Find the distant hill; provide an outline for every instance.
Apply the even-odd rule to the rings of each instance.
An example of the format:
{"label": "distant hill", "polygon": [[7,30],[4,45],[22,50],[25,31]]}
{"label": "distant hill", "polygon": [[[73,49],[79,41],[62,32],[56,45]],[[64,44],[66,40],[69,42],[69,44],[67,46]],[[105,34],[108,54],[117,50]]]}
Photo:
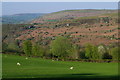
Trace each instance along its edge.
{"label": "distant hill", "polygon": [[0,17],[0,23],[2,21],[3,25],[4,24],[19,24],[28,23],[28,22],[40,17],[41,16],[45,15],[43,14],[45,13],[23,13],[25,14],[20,14],[8,15],[4,15],[2,16],[2,20],[1,19]]}
{"label": "distant hill", "polygon": [[[72,42],[72,43],[83,46],[88,43],[91,43],[96,45],[103,44],[105,45],[114,44],[118,43],[119,37],[117,36],[118,34],[119,29],[118,26],[118,14],[117,10],[93,10],[87,9],[89,10],[66,10],[52,13],[43,15],[43,16],[35,18],[34,20],[30,21],[30,18],[28,22],[30,24],[4,24],[3,27],[3,42],[10,43],[13,41],[17,40],[21,43],[20,46],[24,40],[30,40],[34,42],[40,42],[40,44],[45,45],[49,45],[51,41],[55,39],[58,36],[64,36],[69,38]],[[24,18],[26,18],[25,16]]]}
{"label": "distant hill", "polygon": [[52,24],[57,22],[61,22],[62,21],[63,23],[63,20],[72,20],[82,17],[83,17],[98,16],[104,14],[106,14],[111,13],[109,14],[114,13],[118,12],[116,11],[118,10],[108,10],[100,9],[102,10],[92,9],[84,9],[86,10],[82,9],[84,10],[65,10],[57,12],[51,13],[41,17],[42,18],[38,18],[30,22],[33,23],[39,23],[37,24],[41,23],[39,24],[43,23],[47,24],[45,23],[52,23]]}

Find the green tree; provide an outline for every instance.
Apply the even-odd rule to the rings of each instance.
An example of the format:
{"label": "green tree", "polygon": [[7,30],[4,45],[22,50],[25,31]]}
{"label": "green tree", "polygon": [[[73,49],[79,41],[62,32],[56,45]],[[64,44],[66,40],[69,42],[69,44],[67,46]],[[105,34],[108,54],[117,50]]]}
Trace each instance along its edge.
{"label": "green tree", "polygon": [[64,37],[60,36],[59,36],[53,41],[52,42],[50,46],[51,49],[49,50],[51,51],[53,55],[64,58],[68,56],[71,49],[72,45],[68,39]]}
{"label": "green tree", "polygon": [[52,58],[52,54],[50,52],[50,47],[46,46],[44,46],[43,49],[42,49],[44,54],[43,55],[43,56]]}
{"label": "green tree", "polygon": [[26,55],[29,56],[32,54],[32,44],[30,40],[27,40],[23,42],[23,50]]}
{"label": "green tree", "polygon": [[19,51],[19,47],[15,42],[11,42],[10,44],[9,42],[7,49],[8,47],[8,51],[13,52],[18,52]]}
{"label": "green tree", "polygon": [[92,52],[93,54],[92,49],[93,45],[89,44],[88,43],[85,47],[85,56],[90,59],[92,59]]}
{"label": "green tree", "polygon": [[110,54],[112,55],[112,59],[117,60],[118,60],[119,56],[119,51],[120,51],[118,47],[115,47],[110,50]]}
{"label": "green tree", "polygon": [[4,42],[2,42],[2,52],[6,52],[8,49],[8,44]]}
{"label": "green tree", "polygon": [[34,56],[38,56],[39,52],[39,45],[35,44],[33,45],[32,46],[32,55]]}
{"label": "green tree", "polygon": [[32,47],[32,55],[34,56],[38,56],[43,57],[44,52],[45,52],[43,47],[38,44],[34,44]]}
{"label": "green tree", "polygon": [[79,49],[76,45],[72,45],[71,48],[70,50],[69,48],[69,57],[73,59],[78,59],[79,57]]}
{"label": "green tree", "polygon": [[99,55],[97,46],[92,46],[92,59],[99,59],[100,56]]}
{"label": "green tree", "polygon": [[85,53],[85,49],[81,48],[83,49],[80,49],[79,56],[80,59],[86,59]]}
{"label": "green tree", "polygon": [[85,56],[90,59],[99,59],[100,56],[99,55],[97,46],[91,44],[87,44],[85,48]]}

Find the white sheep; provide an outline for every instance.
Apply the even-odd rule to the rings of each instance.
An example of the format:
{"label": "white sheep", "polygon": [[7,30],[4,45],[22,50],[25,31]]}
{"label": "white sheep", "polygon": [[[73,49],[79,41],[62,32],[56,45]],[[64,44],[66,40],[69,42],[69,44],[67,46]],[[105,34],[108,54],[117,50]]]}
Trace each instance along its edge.
{"label": "white sheep", "polygon": [[71,71],[73,68],[74,67],[70,67]]}
{"label": "white sheep", "polygon": [[27,57],[24,59],[29,59]]}
{"label": "white sheep", "polygon": [[18,63],[16,64],[19,66],[22,64]]}

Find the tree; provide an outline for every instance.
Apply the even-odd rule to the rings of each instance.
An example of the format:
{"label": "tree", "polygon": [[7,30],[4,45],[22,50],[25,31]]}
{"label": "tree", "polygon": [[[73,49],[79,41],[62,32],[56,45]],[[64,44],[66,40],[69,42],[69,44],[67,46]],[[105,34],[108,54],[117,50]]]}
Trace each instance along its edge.
{"label": "tree", "polygon": [[117,60],[118,60],[119,56],[119,51],[120,51],[118,47],[115,47],[110,50],[110,54],[112,55],[112,59]]}
{"label": "tree", "polygon": [[7,44],[4,42],[2,42],[2,52],[6,52],[8,49],[8,44]]}
{"label": "tree", "polygon": [[45,50],[42,52],[44,52],[43,56],[47,57],[52,58],[52,54],[50,52],[50,47],[46,46],[44,46],[42,50]]}
{"label": "tree", "polygon": [[99,59],[100,55],[99,57],[98,49],[95,45],[89,44],[87,44],[85,48],[85,56],[90,59]]}
{"label": "tree", "polygon": [[112,58],[111,54],[110,56],[109,47],[103,45],[99,45],[98,48],[98,52],[100,56],[100,59],[111,59]]}
{"label": "tree", "polygon": [[100,60],[101,58],[102,60],[105,55],[103,55],[107,53],[107,49],[104,47],[106,46],[100,45],[98,47],[98,52],[100,56]]}
{"label": "tree", "polygon": [[54,40],[53,40],[50,46],[51,49],[49,50],[51,51],[53,55],[64,58],[68,56],[71,49],[72,45],[68,39],[64,37],[60,36],[59,36]]}
{"label": "tree", "polygon": [[79,49],[76,45],[72,45],[71,48],[70,50],[69,48],[69,57],[73,59],[78,59],[79,57]]}
{"label": "tree", "polygon": [[43,57],[44,52],[44,48],[42,47],[38,44],[34,44],[32,47],[32,55],[35,56],[39,56]]}
{"label": "tree", "polygon": [[80,49],[79,56],[80,59],[86,59],[85,52],[85,50],[84,49]]}
{"label": "tree", "polygon": [[92,45],[91,44],[87,44],[85,47],[85,56],[90,59],[92,59]]}
{"label": "tree", "polygon": [[8,51],[13,52],[18,52],[19,50],[19,46],[14,42],[10,42],[12,43],[8,43],[8,48],[7,46]]}
{"label": "tree", "polygon": [[26,55],[29,56],[32,54],[32,44],[30,40],[27,40],[23,42],[23,50]]}
{"label": "tree", "polygon": [[97,46],[94,46],[93,44],[92,49],[92,59],[99,59],[100,55],[99,55]]}
{"label": "tree", "polygon": [[35,44],[33,45],[32,46],[32,55],[34,56],[38,56],[39,52],[39,45]]}

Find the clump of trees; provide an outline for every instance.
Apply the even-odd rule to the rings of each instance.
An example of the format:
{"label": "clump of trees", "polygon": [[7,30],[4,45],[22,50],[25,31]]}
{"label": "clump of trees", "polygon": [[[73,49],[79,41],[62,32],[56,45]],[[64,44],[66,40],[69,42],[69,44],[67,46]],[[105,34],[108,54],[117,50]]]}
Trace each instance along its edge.
{"label": "clump of trees", "polygon": [[2,50],[3,54],[5,52],[15,52],[20,53],[21,52],[21,48],[20,47],[18,43],[17,45],[17,41],[12,42],[11,40],[11,43],[2,42]]}
{"label": "clump of trees", "polygon": [[37,43],[33,43],[29,40],[27,40],[23,42],[23,52],[24,52],[26,56],[36,56],[43,57],[44,53],[45,53],[45,49]]}
{"label": "clump of trees", "polygon": [[[34,42],[30,40],[23,41],[22,45],[22,49],[26,56],[31,56],[45,58],[54,58],[54,59],[56,58],[62,60],[77,60],[75,59],[80,60],[107,60],[105,59],[114,60],[119,60],[119,49],[120,51],[119,47],[114,45],[114,46],[97,45],[90,44],[90,43],[85,45],[84,48],[82,45],[82,47],[78,45],[72,43],[72,41],[67,37],[61,36],[56,37],[55,39],[51,41],[49,45],[43,45],[38,42]],[[14,50],[18,50],[20,49],[18,45],[16,44],[18,43],[14,44],[13,43],[9,44],[3,43],[4,45],[2,47],[4,52],[8,50],[9,49]]]}
{"label": "clump of trees", "polygon": [[77,58],[78,57],[77,54],[78,54],[76,46],[72,44],[68,38],[61,36],[57,37],[54,41],[53,40],[50,46],[50,50],[53,56],[55,56],[59,58],[65,59],[66,58]]}
{"label": "clump of trees", "polygon": [[85,47],[85,56],[89,59],[100,59],[100,55],[98,51],[98,48],[95,46],[91,44],[87,44]]}
{"label": "clump of trees", "polygon": [[117,57],[119,56],[116,57],[117,54],[118,56],[118,51],[117,47],[111,48],[108,47],[103,45],[96,46],[91,44],[87,44],[85,48],[85,55],[87,58],[88,59],[96,60],[109,59],[113,59],[114,61],[114,56],[116,60],[118,60]]}
{"label": "clump of trees", "polygon": [[61,58],[67,57],[68,53],[69,55],[69,50],[70,50],[72,46],[71,43],[67,40],[68,39],[61,36],[59,37],[58,37],[53,41],[52,42],[50,46],[51,49],[50,50],[53,55],[59,57],[63,57]]}
{"label": "clump of trees", "polygon": [[50,50],[52,54],[58,57],[62,57],[63,58],[67,57],[70,53],[70,51],[72,47],[71,43],[70,42],[67,38],[61,36],[59,37],[58,37],[52,42],[50,47],[52,48]]}
{"label": "clump of trees", "polygon": [[32,45],[32,55],[34,56],[38,56],[43,57],[44,54],[45,56],[45,48],[44,48],[38,44],[36,43]]}

